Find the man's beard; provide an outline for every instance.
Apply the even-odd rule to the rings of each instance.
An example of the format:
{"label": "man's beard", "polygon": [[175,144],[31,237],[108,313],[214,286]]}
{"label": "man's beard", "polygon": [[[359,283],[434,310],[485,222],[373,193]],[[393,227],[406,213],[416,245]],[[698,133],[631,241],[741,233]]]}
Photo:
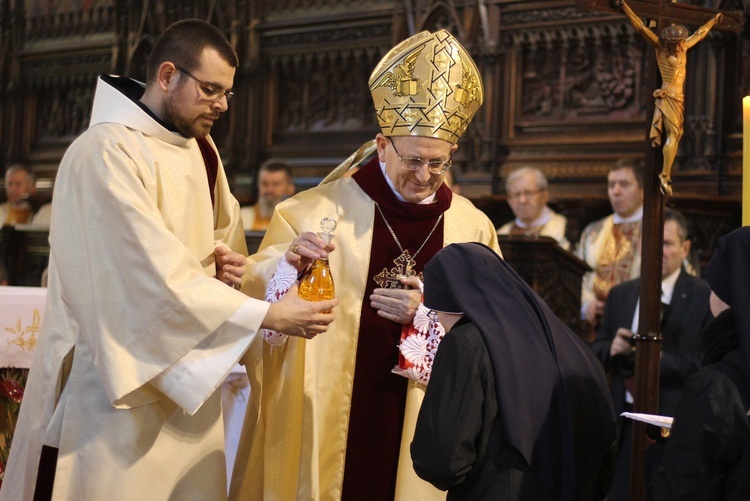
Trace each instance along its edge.
{"label": "man's beard", "polygon": [[260,198],[257,204],[257,209],[260,216],[265,219],[270,219],[274,212],[275,206],[277,205],[278,201]]}
{"label": "man's beard", "polygon": [[[190,138],[204,138],[210,133],[211,127],[200,126],[195,120],[192,121],[188,120],[178,107],[174,105],[172,99],[167,99],[163,108],[163,117],[165,122],[178,130],[183,136]],[[218,119],[218,114],[214,117]]]}

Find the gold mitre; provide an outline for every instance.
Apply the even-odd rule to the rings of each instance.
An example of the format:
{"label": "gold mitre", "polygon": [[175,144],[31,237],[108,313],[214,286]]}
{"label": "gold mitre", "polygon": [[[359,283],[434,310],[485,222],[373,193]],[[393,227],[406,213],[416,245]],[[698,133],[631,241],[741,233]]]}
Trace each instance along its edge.
{"label": "gold mitre", "polygon": [[371,74],[369,84],[381,131],[385,136],[419,136],[439,138],[455,144],[462,135],[483,102],[484,92],[480,74],[474,62],[462,45],[446,29],[432,33],[424,31],[403,41],[386,54]]}

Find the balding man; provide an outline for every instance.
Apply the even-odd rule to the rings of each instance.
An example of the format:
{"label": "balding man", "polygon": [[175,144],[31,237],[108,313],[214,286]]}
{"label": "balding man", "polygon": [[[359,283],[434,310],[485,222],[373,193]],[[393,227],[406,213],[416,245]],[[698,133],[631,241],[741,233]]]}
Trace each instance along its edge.
{"label": "balding man", "polygon": [[514,171],[507,177],[505,185],[508,202],[515,216],[515,220],[507,223],[498,229],[498,235],[506,235],[529,236],[533,237],[546,236],[554,238],[560,246],[567,250],[571,246],[565,236],[567,221],[565,217],[555,212],[547,206],[549,200],[548,183],[547,179],[539,169],[530,167],[523,167]]}

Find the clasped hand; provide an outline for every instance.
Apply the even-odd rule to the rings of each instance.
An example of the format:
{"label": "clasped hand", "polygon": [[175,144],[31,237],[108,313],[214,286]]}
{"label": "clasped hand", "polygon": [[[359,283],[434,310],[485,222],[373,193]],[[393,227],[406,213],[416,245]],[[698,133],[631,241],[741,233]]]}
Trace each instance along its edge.
{"label": "clasped hand", "polygon": [[401,283],[408,287],[404,289],[379,288],[375,289],[370,297],[371,305],[376,310],[378,315],[382,317],[403,325],[411,324],[421,302],[422,295],[420,289],[420,281],[415,275],[401,279]]}
{"label": "clasped hand", "polygon": [[242,278],[246,272],[247,258],[243,255],[233,251],[228,247],[224,245],[219,245],[214,249],[216,270],[216,278],[222,282],[230,286],[239,286],[242,282]]}

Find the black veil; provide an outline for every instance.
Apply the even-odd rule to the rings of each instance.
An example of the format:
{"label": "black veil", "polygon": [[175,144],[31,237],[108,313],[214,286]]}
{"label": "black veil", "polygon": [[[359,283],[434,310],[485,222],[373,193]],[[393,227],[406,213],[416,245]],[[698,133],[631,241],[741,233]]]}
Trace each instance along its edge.
{"label": "black veil", "polygon": [[540,480],[563,499],[575,499],[579,490],[597,473],[599,466],[615,440],[616,432],[612,404],[601,365],[588,348],[564,323],[555,316],[543,300],[491,249],[479,243],[451,244],[440,251],[425,267],[425,307],[441,311],[464,313],[479,329],[487,346],[494,373],[500,417],[507,441],[521,453]]}

